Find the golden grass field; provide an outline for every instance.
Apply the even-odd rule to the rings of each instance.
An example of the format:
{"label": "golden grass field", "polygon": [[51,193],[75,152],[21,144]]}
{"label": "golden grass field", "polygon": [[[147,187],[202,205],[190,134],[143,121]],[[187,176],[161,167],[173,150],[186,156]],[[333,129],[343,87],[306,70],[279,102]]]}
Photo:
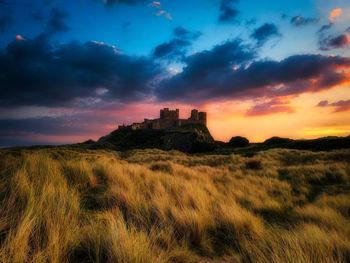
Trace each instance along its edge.
{"label": "golden grass field", "polygon": [[314,152],[276,149],[258,153],[250,158],[237,155],[189,155],[178,152],[166,152],[158,150],[138,150],[126,152],[117,152],[98,150],[93,151],[70,148],[53,148],[49,149],[34,149],[0,150],[0,262],[152,262],[267,262],[350,262],[350,149],[328,152]]}

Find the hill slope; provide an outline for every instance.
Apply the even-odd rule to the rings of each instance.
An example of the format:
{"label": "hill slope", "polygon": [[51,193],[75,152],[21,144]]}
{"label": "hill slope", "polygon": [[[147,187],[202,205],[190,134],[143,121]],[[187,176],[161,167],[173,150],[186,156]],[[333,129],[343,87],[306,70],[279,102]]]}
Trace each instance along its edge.
{"label": "hill slope", "polygon": [[101,138],[98,141],[94,146],[97,147],[104,147],[118,149],[118,150],[135,149],[156,148],[166,150],[179,150],[185,152],[201,152],[213,150],[216,146],[214,140],[209,131],[204,125],[185,125],[179,128],[175,128],[164,130],[154,130],[150,129],[140,130],[116,130],[108,135]]}

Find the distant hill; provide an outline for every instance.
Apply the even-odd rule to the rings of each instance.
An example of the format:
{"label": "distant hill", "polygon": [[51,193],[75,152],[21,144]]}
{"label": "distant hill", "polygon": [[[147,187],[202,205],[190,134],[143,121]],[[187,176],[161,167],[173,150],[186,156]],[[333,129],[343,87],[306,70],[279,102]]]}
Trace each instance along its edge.
{"label": "distant hill", "polygon": [[248,146],[244,147],[233,146],[230,143],[216,142],[219,146],[216,152],[223,153],[229,153],[233,152],[245,154],[254,153],[254,152],[277,148],[286,149],[306,150],[317,151],[327,151],[341,149],[346,149],[350,148],[350,136],[344,137],[328,136],[330,137],[326,137],[315,139],[299,139],[295,140],[289,138],[273,137],[266,140],[262,143],[252,143]]}

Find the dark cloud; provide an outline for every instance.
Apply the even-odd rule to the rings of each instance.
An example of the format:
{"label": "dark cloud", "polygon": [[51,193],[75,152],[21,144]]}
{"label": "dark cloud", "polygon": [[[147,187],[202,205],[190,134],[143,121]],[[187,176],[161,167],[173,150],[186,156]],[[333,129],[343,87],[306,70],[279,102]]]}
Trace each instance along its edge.
{"label": "dark cloud", "polygon": [[253,33],[251,35],[251,39],[252,37],[256,41],[258,45],[262,45],[267,41],[272,38],[281,36],[281,34],[279,32],[278,27],[274,24],[270,23],[266,23],[261,26],[255,29]]}
{"label": "dark cloud", "polygon": [[176,27],[173,31],[173,38],[169,41],[161,44],[156,47],[153,53],[153,58],[165,58],[169,60],[180,60],[184,58],[186,52],[188,47],[192,45],[192,42],[200,37],[201,33],[197,31],[193,32],[186,29],[182,27]]}
{"label": "dark cloud", "polygon": [[269,101],[257,104],[252,107],[246,112],[246,116],[257,116],[268,115],[278,113],[293,113],[296,111],[288,104],[290,103],[279,99],[277,99],[276,98]]}
{"label": "dark cloud", "polygon": [[173,31],[173,35],[178,38],[189,40],[195,40],[199,38],[202,34],[201,32],[197,31],[190,31],[182,27],[175,27]]}
{"label": "dark cloud", "polygon": [[284,14],[281,15],[281,19],[285,20],[286,19],[290,17],[288,15],[284,13]]}
{"label": "dark cloud", "polygon": [[292,25],[299,27],[308,25],[313,24],[317,24],[319,21],[319,19],[313,18],[307,18],[300,16],[293,16],[290,21]]}
{"label": "dark cloud", "polygon": [[67,24],[66,25],[65,20],[68,16],[68,15],[69,14],[62,10],[57,8],[53,8],[51,12],[51,16],[49,17],[48,24],[48,29],[49,33],[54,33],[65,32],[69,30],[69,28]]}
{"label": "dark cloud", "polygon": [[12,26],[15,20],[15,17],[12,8],[8,2],[6,1],[0,1],[0,33],[3,33]]}
{"label": "dark cloud", "polygon": [[155,49],[152,55],[156,58],[166,58],[171,60],[174,59],[181,58],[185,55],[184,54],[187,49],[187,47],[191,46],[191,42],[190,41],[177,38],[173,39],[168,42],[158,45]]}
{"label": "dark cloud", "polygon": [[318,34],[322,34],[326,31],[327,31],[332,28],[334,24],[331,22],[328,23],[330,24],[326,24],[322,26],[321,27],[318,32]]}
{"label": "dark cloud", "polygon": [[[56,46],[51,45],[45,34],[31,40],[15,41],[9,44],[6,49],[0,52],[0,101],[2,105],[65,105],[73,103],[78,99],[101,97],[118,100],[131,100],[139,98],[150,92],[150,82],[160,73],[160,67],[151,60],[143,57],[133,57],[122,54],[114,47],[103,43],[90,41],[86,43],[72,42],[68,44]],[[101,88],[106,92],[98,92]]]}
{"label": "dark cloud", "polygon": [[[55,137],[61,138],[59,144],[65,143],[73,141],[78,142],[80,137],[85,138],[89,138],[89,136],[96,134],[103,134],[106,130],[106,125],[111,124],[112,120],[101,115],[97,117],[90,113],[88,114],[78,114],[71,116],[42,117],[23,119],[0,119],[0,147],[19,145],[48,144],[52,144],[55,143]],[[94,122],[92,126],[90,119],[94,117]]]}
{"label": "dark cloud", "polygon": [[8,137],[12,136],[19,135],[19,133],[30,135],[62,135],[60,136],[69,135],[78,135],[83,134],[89,132],[94,132],[96,126],[87,125],[89,120],[84,119],[79,116],[64,116],[62,117],[43,117],[39,118],[19,119],[0,119],[0,137]]}
{"label": "dark cloud", "polygon": [[350,27],[348,27],[345,31],[345,32],[350,33]]}
{"label": "dark cloud", "polygon": [[[131,5],[143,3],[147,3],[150,1],[144,0],[103,0],[101,1],[107,5],[115,5],[122,4]],[[100,1],[102,0],[98,0]]]}
{"label": "dark cloud", "polygon": [[329,104],[328,100],[323,100],[325,101],[320,101],[317,106],[320,107],[330,107],[334,108],[334,112],[340,112],[349,111],[350,109],[350,100],[341,100],[336,102],[330,103]]}
{"label": "dark cloud", "polygon": [[0,33],[2,33],[6,30],[12,25],[14,20],[12,16],[10,15],[0,15]]}
{"label": "dark cloud", "polygon": [[199,101],[203,99],[209,99],[211,93],[215,94],[215,90],[220,88],[224,77],[231,72],[233,67],[247,63],[255,57],[255,51],[244,45],[243,45],[241,40],[232,40],[216,46],[212,49],[196,53],[190,56],[186,57],[184,61],[187,64],[181,73],[173,77],[162,82],[157,89],[157,94],[160,99],[171,100],[181,100],[181,98],[185,100]]}
{"label": "dark cloud", "polygon": [[343,69],[348,69],[350,66],[350,58],[332,56],[310,55],[298,55],[289,57],[281,61],[253,61],[255,54],[251,49],[245,47],[238,41],[232,41],[215,47],[209,51],[204,51],[185,58],[186,65],[182,72],[172,77],[161,82],[157,90],[158,97],[163,100],[170,100],[203,101],[213,99],[272,97],[276,97],[300,94],[306,92],[314,92],[336,86],[347,80],[347,76]]}
{"label": "dark cloud", "polygon": [[249,19],[245,21],[245,25],[250,26],[258,24],[257,23],[257,19],[255,18],[251,18],[253,19]]}
{"label": "dark cloud", "polygon": [[350,46],[350,35],[347,33],[345,33],[338,36],[330,36],[323,38],[322,37],[319,41],[320,47],[321,50],[325,50],[336,49],[345,48]]}
{"label": "dark cloud", "polygon": [[43,23],[45,21],[45,17],[44,13],[40,10],[37,10],[33,12],[32,15],[31,14],[33,20],[38,23]]}
{"label": "dark cloud", "polygon": [[220,22],[231,22],[236,21],[237,17],[238,16],[240,12],[239,11],[236,7],[235,5],[240,1],[238,0],[221,0],[220,7],[219,23]]}

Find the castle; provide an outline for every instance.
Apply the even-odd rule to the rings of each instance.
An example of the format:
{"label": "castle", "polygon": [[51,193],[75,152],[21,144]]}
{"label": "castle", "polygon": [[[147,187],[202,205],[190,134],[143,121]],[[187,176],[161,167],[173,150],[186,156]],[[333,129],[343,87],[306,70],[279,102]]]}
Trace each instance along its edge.
{"label": "castle", "polygon": [[119,129],[129,129],[133,130],[146,129],[167,129],[176,127],[180,127],[187,124],[202,124],[206,126],[207,120],[207,116],[206,112],[200,112],[196,109],[192,109],[190,118],[186,119],[180,119],[179,114],[179,109],[173,110],[169,110],[169,108],[165,108],[160,111],[160,118],[156,119],[144,119],[144,122],[140,123],[134,123],[130,125],[124,126],[126,125],[119,126],[118,130]]}

